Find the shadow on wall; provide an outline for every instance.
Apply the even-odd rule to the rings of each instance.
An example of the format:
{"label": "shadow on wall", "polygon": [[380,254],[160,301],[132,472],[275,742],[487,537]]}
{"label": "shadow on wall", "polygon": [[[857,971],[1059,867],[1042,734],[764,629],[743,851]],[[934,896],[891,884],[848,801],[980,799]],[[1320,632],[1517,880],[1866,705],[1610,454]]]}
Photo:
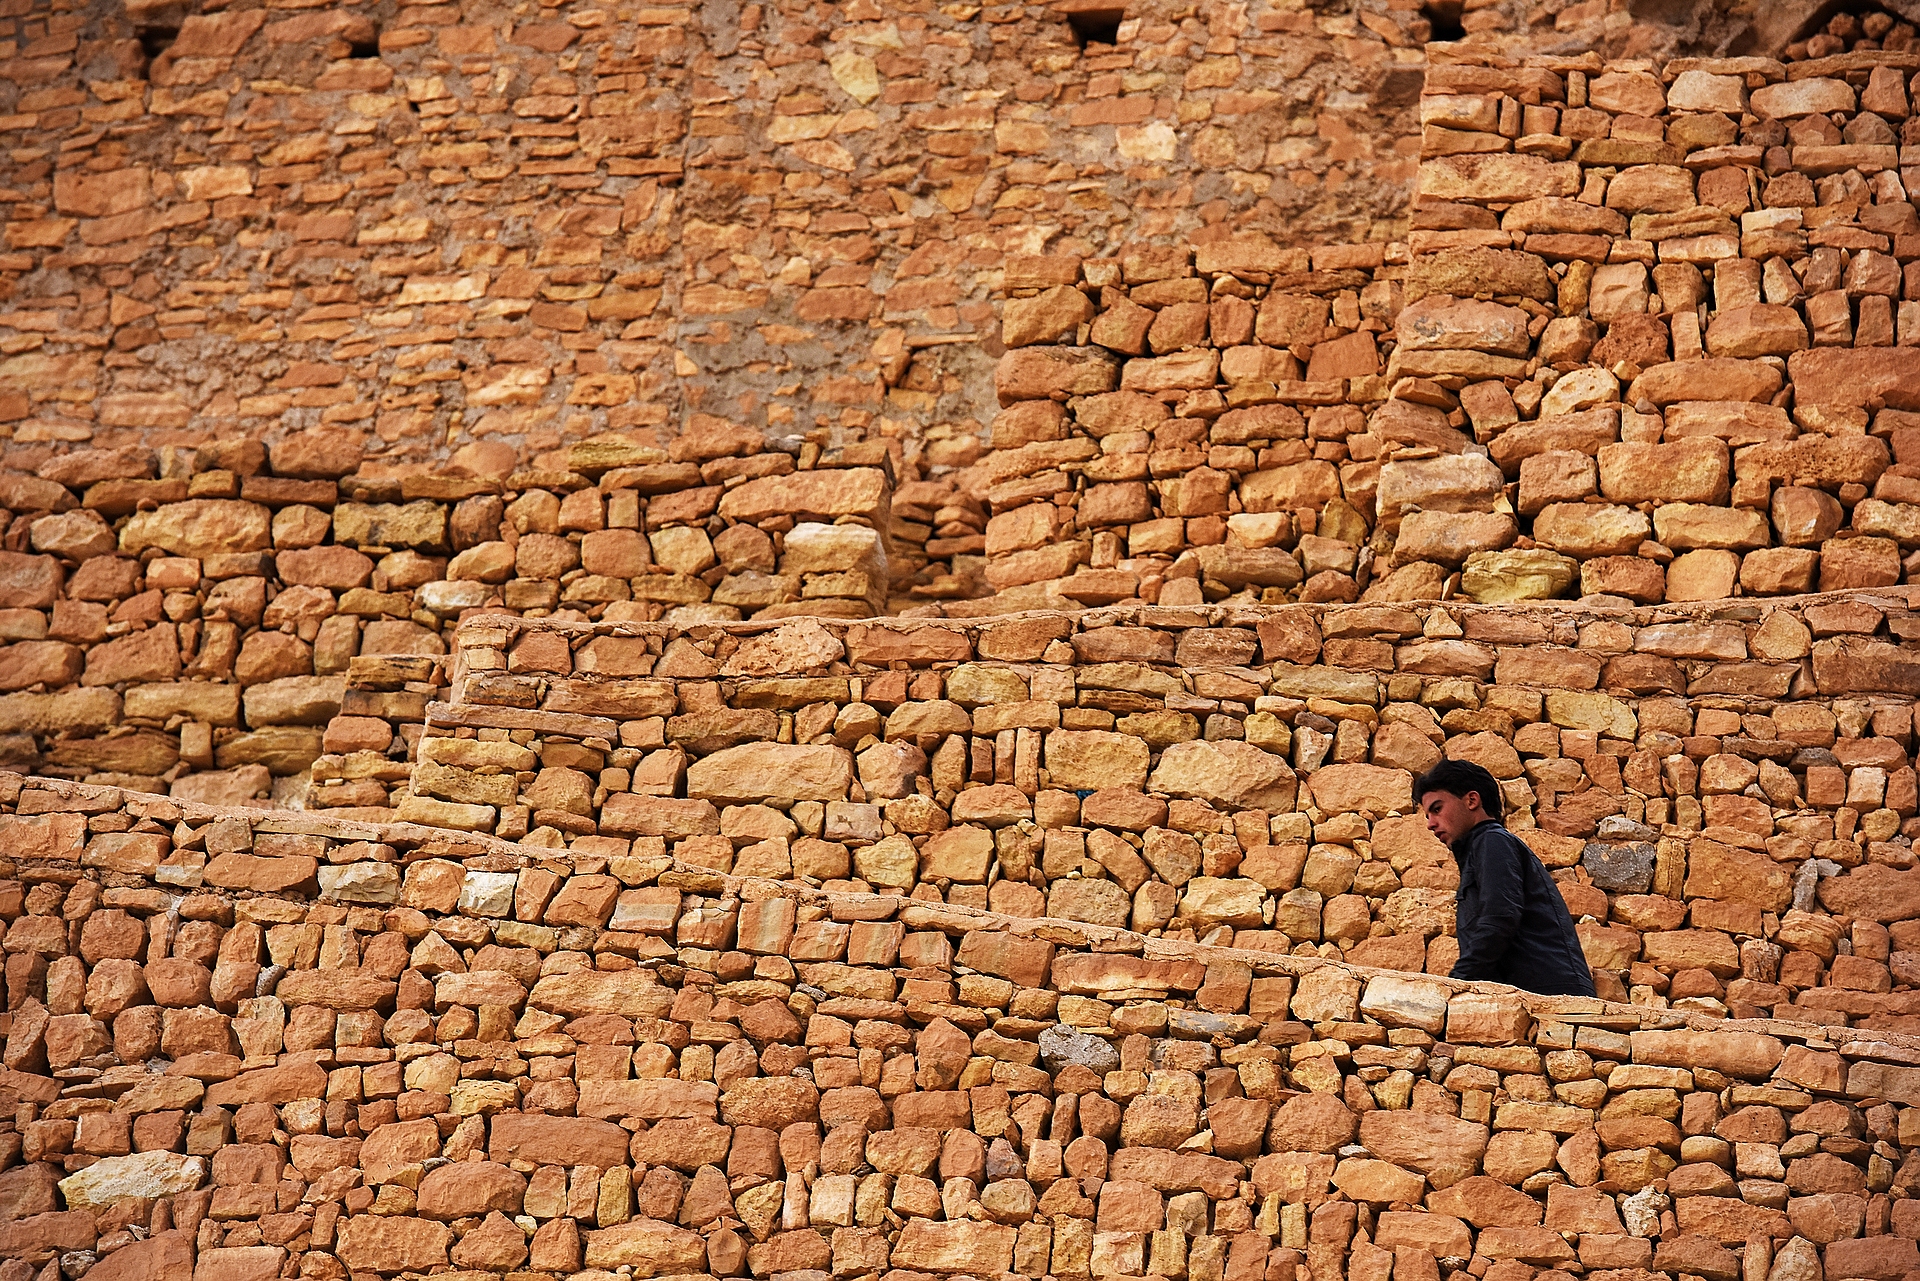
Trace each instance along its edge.
{"label": "shadow on wall", "polygon": [[[1844,0],[1792,0],[1758,6],[1747,27],[1727,45],[1728,55],[1780,56],[1791,61],[1865,49],[1895,47],[1886,38],[1903,24],[1909,25],[1903,40],[1912,41],[1911,24],[1920,23],[1920,4],[1910,0],[1889,0],[1883,4],[1848,3]],[[1635,18],[1677,22],[1686,20],[1682,13],[1669,20],[1662,11],[1692,8],[1681,0],[1637,0],[1632,6]]]}

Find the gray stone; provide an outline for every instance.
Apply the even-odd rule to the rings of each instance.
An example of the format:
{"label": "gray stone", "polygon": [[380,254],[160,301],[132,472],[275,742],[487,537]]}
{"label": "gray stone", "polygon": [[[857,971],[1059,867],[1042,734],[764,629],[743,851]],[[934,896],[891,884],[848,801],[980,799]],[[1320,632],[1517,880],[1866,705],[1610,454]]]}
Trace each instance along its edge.
{"label": "gray stone", "polygon": [[1583,865],[1591,875],[1594,886],[1607,891],[1639,894],[1647,892],[1651,885],[1657,852],[1654,844],[1646,842],[1610,843],[1595,841],[1586,845],[1582,858]]}
{"label": "gray stone", "polygon": [[1610,815],[1601,819],[1596,830],[1596,839],[1603,842],[1613,842],[1656,841],[1660,834],[1655,828],[1620,815]]}
{"label": "gray stone", "polygon": [[1061,1023],[1041,1032],[1038,1041],[1041,1056],[1051,1071],[1057,1072],[1069,1065],[1083,1066],[1101,1076],[1118,1069],[1120,1062],[1119,1052],[1105,1040]]}
{"label": "gray stone", "polygon": [[1843,869],[1837,862],[1827,859],[1809,859],[1801,865],[1794,878],[1791,910],[1805,912],[1814,910],[1819,881],[1823,879],[1840,875]]}
{"label": "gray stone", "polygon": [[1823,1281],[1823,1268],[1817,1248],[1806,1238],[1796,1236],[1778,1249],[1768,1275],[1768,1281]]}
{"label": "gray stone", "polygon": [[1621,1199],[1620,1207],[1624,1224],[1631,1235],[1645,1238],[1653,1236],[1660,1230],[1660,1213],[1672,1204],[1667,1194],[1652,1186],[1648,1186],[1639,1192]]}

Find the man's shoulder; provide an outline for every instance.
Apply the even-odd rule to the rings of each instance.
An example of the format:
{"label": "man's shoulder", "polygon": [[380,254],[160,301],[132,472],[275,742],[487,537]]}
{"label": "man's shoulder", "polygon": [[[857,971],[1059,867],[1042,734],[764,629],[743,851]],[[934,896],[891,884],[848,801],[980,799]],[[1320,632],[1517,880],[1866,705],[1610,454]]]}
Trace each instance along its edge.
{"label": "man's shoulder", "polygon": [[1489,821],[1479,825],[1468,834],[1467,847],[1476,854],[1505,853],[1518,857],[1531,854],[1531,849],[1517,836],[1498,821]]}

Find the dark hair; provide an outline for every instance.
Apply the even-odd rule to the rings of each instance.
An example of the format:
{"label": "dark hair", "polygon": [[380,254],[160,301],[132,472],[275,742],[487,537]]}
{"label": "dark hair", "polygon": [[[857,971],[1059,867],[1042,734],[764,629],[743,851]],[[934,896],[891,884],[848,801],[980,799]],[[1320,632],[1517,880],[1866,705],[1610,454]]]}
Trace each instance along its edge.
{"label": "dark hair", "polygon": [[1416,802],[1422,801],[1428,793],[1439,791],[1463,798],[1470,793],[1478,794],[1484,811],[1493,819],[1502,819],[1503,803],[1497,780],[1482,766],[1468,761],[1445,760],[1417,778],[1413,789]]}

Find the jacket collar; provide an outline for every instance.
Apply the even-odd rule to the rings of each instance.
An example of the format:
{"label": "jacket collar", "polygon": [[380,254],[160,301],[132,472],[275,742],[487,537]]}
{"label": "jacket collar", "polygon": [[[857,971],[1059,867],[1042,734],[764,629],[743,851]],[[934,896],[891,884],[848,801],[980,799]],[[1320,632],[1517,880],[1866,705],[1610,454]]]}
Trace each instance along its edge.
{"label": "jacket collar", "polygon": [[1477,824],[1453,843],[1450,848],[1457,858],[1464,855],[1470,847],[1475,836],[1481,831],[1490,827],[1504,829],[1503,825],[1500,820],[1489,818]]}

